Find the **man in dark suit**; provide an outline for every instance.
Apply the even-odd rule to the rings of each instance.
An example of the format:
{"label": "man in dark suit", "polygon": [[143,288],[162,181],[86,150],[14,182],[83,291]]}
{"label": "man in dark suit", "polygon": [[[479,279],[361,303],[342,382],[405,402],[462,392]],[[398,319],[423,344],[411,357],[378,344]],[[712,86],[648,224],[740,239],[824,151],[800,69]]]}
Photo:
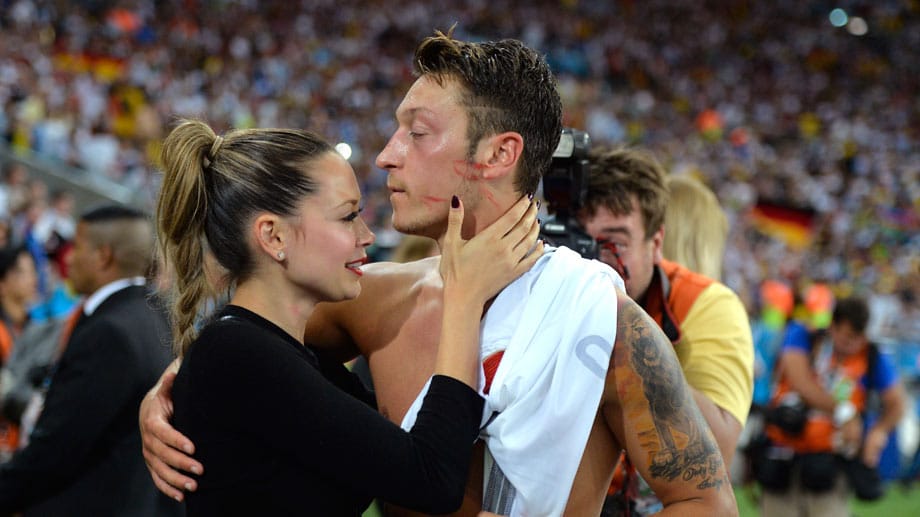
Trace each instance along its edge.
{"label": "man in dark suit", "polygon": [[131,209],[110,206],[89,211],[79,220],[70,263],[70,279],[76,292],[87,297],[52,375],[43,408],[26,447],[0,468],[0,514],[18,512],[30,515],[154,516],[182,514],[179,505],[159,494],[147,474],[141,451],[137,414],[140,401],[170,360],[168,319],[151,298],[144,281],[153,255],[152,227],[146,215]]}

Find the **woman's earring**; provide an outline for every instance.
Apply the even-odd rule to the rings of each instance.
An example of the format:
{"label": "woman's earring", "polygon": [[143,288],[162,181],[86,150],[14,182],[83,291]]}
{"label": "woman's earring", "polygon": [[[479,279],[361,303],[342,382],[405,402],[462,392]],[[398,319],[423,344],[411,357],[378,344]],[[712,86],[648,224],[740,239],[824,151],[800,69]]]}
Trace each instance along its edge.
{"label": "woman's earring", "polygon": [[284,251],[278,251],[277,253],[277,257],[279,261],[283,261],[285,257]]}

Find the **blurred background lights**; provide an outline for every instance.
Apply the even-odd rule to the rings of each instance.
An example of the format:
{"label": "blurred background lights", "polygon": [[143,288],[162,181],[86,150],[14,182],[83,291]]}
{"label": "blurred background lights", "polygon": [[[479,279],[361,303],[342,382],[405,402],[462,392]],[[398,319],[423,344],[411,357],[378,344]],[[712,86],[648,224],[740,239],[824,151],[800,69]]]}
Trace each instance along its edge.
{"label": "blurred background lights", "polygon": [[847,29],[852,35],[859,36],[865,35],[867,33],[868,27],[866,22],[863,18],[859,17],[852,17],[847,25]]}
{"label": "blurred background lights", "polygon": [[848,21],[848,16],[844,10],[839,8],[837,8],[832,10],[829,16],[829,19],[832,25],[836,27],[842,27],[846,25]]}
{"label": "blurred background lights", "polygon": [[349,144],[344,142],[341,142],[335,145],[335,149],[346,161],[350,159],[352,155],[352,148]]}

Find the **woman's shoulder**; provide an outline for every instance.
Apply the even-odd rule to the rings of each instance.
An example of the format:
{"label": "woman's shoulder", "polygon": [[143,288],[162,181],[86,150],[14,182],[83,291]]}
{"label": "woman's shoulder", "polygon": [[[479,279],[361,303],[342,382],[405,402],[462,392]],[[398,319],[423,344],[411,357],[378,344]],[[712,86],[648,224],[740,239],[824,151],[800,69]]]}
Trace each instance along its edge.
{"label": "woman's shoulder", "polygon": [[263,351],[267,349],[274,349],[283,350],[292,348],[283,338],[264,326],[247,318],[234,315],[221,313],[210,320],[202,329],[193,343],[189,353],[193,353],[200,356],[218,354],[225,358],[235,355],[241,355],[245,357],[251,357],[254,350]]}

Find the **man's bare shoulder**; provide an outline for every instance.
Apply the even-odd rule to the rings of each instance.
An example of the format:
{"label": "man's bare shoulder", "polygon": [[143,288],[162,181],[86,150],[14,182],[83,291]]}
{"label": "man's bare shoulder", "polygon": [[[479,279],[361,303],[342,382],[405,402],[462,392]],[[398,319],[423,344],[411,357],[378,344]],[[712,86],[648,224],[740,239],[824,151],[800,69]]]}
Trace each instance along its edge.
{"label": "man's bare shoulder", "polygon": [[438,271],[439,257],[432,257],[408,263],[386,262],[376,262],[367,264],[362,267],[363,276],[360,281],[362,289],[358,297],[347,301],[320,303],[317,307],[324,313],[352,313],[356,310],[371,310],[385,302],[396,301],[410,292],[413,288],[421,283],[429,283],[440,278]]}
{"label": "man's bare shoulder", "polygon": [[305,336],[307,340],[316,346],[335,347],[350,343],[363,353],[367,353],[373,346],[362,341],[362,330],[373,330],[368,328],[388,319],[381,316],[398,312],[405,304],[414,303],[415,295],[425,287],[440,288],[439,257],[432,257],[409,263],[381,262],[371,263],[362,267],[363,275],[361,279],[362,290],[358,297],[351,300],[318,304],[307,324]]}
{"label": "man's bare shoulder", "polygon": [[382,302],[393,303],[399,303],[413,292],[423,287],[440,287],[441,281],[439,270],[440,257],[431,257],[407,263],[387,262],[370,263],[363,267],[362,288],[361,295],[353,301],[355,306],[378,305]]}
{"label": "man's bare shoulder", "polygon": [[428,281],[433,273],[437,273],[440,262],[440,256],[435,256],[407,263],[387,262],[376,262],[365,265],[362,269],[364,275],[362,279],[362,296],[365,290],[390,289],[395,286],[402,288],[416,284],[417,282]]}

